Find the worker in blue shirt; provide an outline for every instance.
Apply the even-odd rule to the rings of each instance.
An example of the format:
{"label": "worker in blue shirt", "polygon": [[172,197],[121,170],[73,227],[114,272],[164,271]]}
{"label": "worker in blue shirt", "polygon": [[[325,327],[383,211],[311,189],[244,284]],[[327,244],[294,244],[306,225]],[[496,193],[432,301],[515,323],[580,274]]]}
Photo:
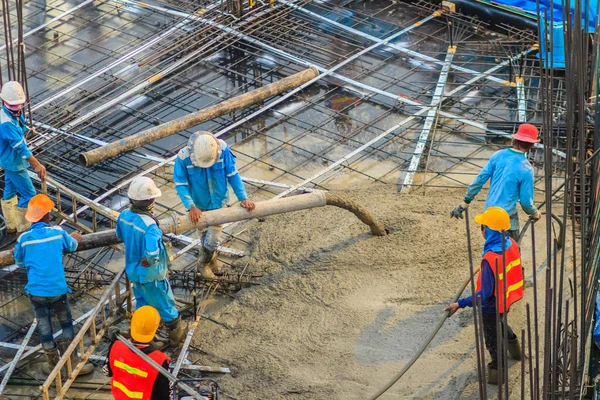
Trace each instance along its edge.
{"label": "worker in blue shirt", "polygon": [[[50,225],[50,212],[54,206],[53,202],[47,195],[39,194],[31,198],[25,217],[34,224],[17,239],[14,255],[17,265],[26,269],[27,277],[25,292],[29,295],[37,321],[41,344],[44,351],[47,363],[42,365],[42,371],[48,375],[59,361],[59,351],[62,353],[68,348],[75,336],[67,294],[72,292],[67,284],[62,260],[63,252],[75,252],[82,235],[76,232],[69,235],[60,227]],[[52,322],[52,315],[57,318],[62,330],[62,338],[55,343],[53,335]],[[84,375],[93,372],[93,364],[86,363],[80,373]],[[79,358],[76,351],[72,355],[72,366],[79,364]]]}
{"label": "worker in blue shirt", "polygon": [[5,177],[5,184],[3,198],[1,202],[3,215],[7,226],[7,233],[23,232],[31,225],[25,218],[28,202],[36,193],[27,171],[28,166],[32,165],[39,178],[44,181],[46,174],[46,169],[33,155],[27,145],[25,138],[25,133],[27,129],[22,109],[26,99],[22,86],[17,81],[9,81],[4,84],[0,93],[3,103],[0,113],[0,166],[4,169]]}
{"label": "worker in blue shirt", "polygon": [[[488,383],[497,384],[498,367],[503,365],[498,359],[497,338],[504,330],[504,322],[502,315],[508,312],[511,305],[523,297],[523,274],[521,266],[519,245],[504,231],[510,227],[510,218],[508,213],[499,207],[492,206],[483,213],[475,217],[475,222],[480,223],[482,235],[485,241],[480,268],[475,288],[475,294],[461,299],[454,303],[449,304],[445,309],[450,316],[460,309],[473,306],[473,298],[481,298],[482,326],[486,348],[490,354],[491,361],[488,365]],[[517,336],[507,322],[506,327],[508,345],[507,350],[511,358],[515,360],[521,360],[521,350]],[[500,331],[496,328],[496,313],[500,314]]]}
{"label": "worker in blue shirt", "polygon": [[529,124],[521,124],[516,134],[512,135],[513,141],[512,148],[500,150],[493,154],[489,161],[475,179],[469,186],[463,202],[451,212],[451,217],[463,219],[462,214],[479,192],[485,183],[491,179],[490,186],[485,205],[486,209],[491,206],[497,206],[506,210],[510,216],[511,226],[508,232],[513,239],[517,240],[519,235],[519,224],[516,204],[518,200],[523,210],[535,221],[541,219],[541,214],[533,203],[534,193],[534,182],[533,169],[525,154],[530,151],[534,144],[539,142],[537,128]]}
{"label": "worker in blue shirt", "polygon": [[138,308],[149,305],[157,309],[169,332],[170,345],[177,346],[188,332],[176,307],[174,296],[167,278],[167,272],[170,261],[168,254],[162,239],[163,234],[153,214],[155,199],[163,194],[150,177],[138,177],[129,185],[128,196],[131,202],[131,208],[120,213],[116,227],[116,234],[125,244],[125,263],[126,273],[131,283]]}
{"label": "worker in blue shirt", "polygon": [[[174,170],[174,181],[176,190],[185,208],[189,213],[190,220],[195,224],[200,220],[203,211],[215,210],[224,207],[229,199],[228,182],[232,188],[241,206],[250,211],[254,210],[255,204],[249,200],[240,175],[236,167],[235,157],[225,142],[217,138],[209,132],[197,132],[191,136],[186,147],[181,150],[176,158]],[[222,225],[209,227],[202,237],[202,244],[197,266],[197,270],[204,279],[215,279],[215,273],[221,273],[217,260],[217,251]]]}

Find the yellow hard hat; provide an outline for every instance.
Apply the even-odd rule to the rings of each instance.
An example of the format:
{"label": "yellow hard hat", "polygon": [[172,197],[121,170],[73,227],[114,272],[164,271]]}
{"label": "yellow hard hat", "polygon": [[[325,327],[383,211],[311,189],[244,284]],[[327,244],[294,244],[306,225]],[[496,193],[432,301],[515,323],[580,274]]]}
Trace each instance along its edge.
{"label": "yellow hard hat", "polygon": [[53,209],[54,203],[47,195],[43,194],[38,194],[30,199],[25,216],[26,219],[31,222],[37,222],[45,215]]}
{"label": "yellow hard hat", "polygon": [[487,226],[489,228],[496,231],[509,230],[511,225],[510,224],[510,219],[509,215],[506,210],[500,207],[494,206],[487,208],[483,214],[476,215],[474,219],[476,223]]}
{"label": "yellow hard hat", "polygon": [[157,310],[150,306],[144,306],[137,309],[132,316],[131,327],[131,337],[136,341],[142,343],[150,343],[153,339],[160,323],[160,316]]}

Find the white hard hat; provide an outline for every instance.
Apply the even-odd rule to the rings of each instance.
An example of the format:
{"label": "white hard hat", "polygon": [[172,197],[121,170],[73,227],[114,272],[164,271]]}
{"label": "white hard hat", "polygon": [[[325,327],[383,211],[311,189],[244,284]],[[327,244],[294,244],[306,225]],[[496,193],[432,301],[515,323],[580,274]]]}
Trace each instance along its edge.
{"label": "white hard hat", "polygon": [[11,105],[18,105],[26,103],[26,97],[23,88],[19,82],[15,81],[9,81],[4,84],[0,93],[0,97],[1,97],[3,101]]}
{"label": "white hard hat", "polygon": [[151,178],[145,177],[139,177],[134,179],[130,185],[128,191],[128,196],[131,200],[140,201],[153,199],[161,196],[162,194],[161,190],[159,189]]}
{"label": "white hard hat", "polygon": [[188,145],[191,150],[191,160],[194,166],[205,168],[209,168],[215,164],[220,157],[221,153],[221,147],[216,137],[211,132],[204,132],[200,131],[191,136]]}

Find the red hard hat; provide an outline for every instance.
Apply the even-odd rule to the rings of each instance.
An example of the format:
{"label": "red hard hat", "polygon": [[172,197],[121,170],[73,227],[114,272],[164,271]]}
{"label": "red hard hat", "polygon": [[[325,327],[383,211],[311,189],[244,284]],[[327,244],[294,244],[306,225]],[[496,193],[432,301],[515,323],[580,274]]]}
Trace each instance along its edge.
{"label": "red hard hat", "polygon": [[534,125],[528,124],[521,124],[518,129],[517,133],[512,135],[512,138],[523,142],[534,143],[539,143],[540,141],[538,138],[538,129]]}

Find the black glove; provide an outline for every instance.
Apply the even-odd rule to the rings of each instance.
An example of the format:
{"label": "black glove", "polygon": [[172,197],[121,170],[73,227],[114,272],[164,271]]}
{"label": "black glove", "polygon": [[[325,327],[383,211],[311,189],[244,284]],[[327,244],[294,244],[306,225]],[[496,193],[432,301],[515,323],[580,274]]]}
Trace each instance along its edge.
{"label": "black glove", "polygon": [[462,219],[464,218],[462,214],[469,206],[468,204],[463,202],[452,210],[451,213],[451,218],[458,218]]}

